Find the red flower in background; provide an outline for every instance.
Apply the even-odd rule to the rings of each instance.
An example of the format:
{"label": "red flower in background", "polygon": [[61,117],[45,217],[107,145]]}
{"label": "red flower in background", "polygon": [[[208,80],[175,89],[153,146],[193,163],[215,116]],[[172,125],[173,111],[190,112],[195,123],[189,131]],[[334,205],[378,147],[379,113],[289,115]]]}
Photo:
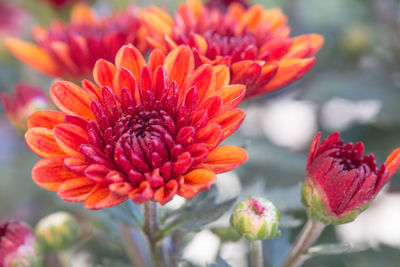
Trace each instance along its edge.
{"label": "red flower in background", "polygon": [[98,17],[87,5],[79,4],[74,7],[72,11],[70,24],[65,24],[61,22],[54,22],[48,30],[42,27],[37,27],[33,29],[33,34],[36,44],[29,43],[24,41],[13,38],[8,39],[6,43],[10,51],[20,60],[39,71],[51,76],[72,79],[78,79],[85,78],[90,75],[96,61],[101,58],[108,60],[113,60],[120,47],[125,44],[131,43],[139,47],[140,51],[145,51],[146,47],[143,40],[144,29],[139,22],[135,9],[129,9],[122,13],[117,13],[111,16],[102,18]]}
{"label": "red flower in background", "polygon": [[12,6],[3,0],[1,1],[0,2],[0,37],[2,37],[2,35],[8,35],[12,34],[13,36],[16,32],[20,32],[22,28],[24,20],[25,19],[27,14],[24,13],[23,10],[15,6]]}
{"label": "red flower in background", "polygon": [[0,266],[4,267],[25,266],[41,266],[42,256],[40,252],[39,242],[37,238],[33,232],[31,228],[23,223],[16,221],[4,221],[0,223]]}
{"label": "red flower in background", "polygon": [[360,142],[354,145],[352,143],[346,144],[340,139],[340,135],[336,132],[331,135],[320,143],[321,134],[319,133],[315,136],[310,149],[306,173],[306,179],[303,188],[303,202],[310,210],[313,217],[320,220],[325,223],[339,224],[353,221],[359,213],[366,209],[371,201],[388,181],[397,170],[400,164],[400,149],[394,150],[378,170],[378,168],[373,154],[363,156],[364,150],[363,143]]}
{"label": "red flower in background", "polygon": [[216,8],[223,12],[225,12],[232,3],[236,3],[241,5],[242,7],[247,8],[250,6],[247,0],[209,0],[207,1],[206,2],[206,7],[207,7],[211,9]]}
{"label": "red flower in background", "polygon": [[216,179],[215,174],[231,170],[242,164],[247,158],[246,150],[233,146],[218,146],[220,142],[232,134],[240,125],[244,117],[244,111],[235,108],[241,101],[245,93],[245,87],[241,85],[228,85],[229,80],[226,71],[205,64],[195,69],[193,53],[188,46],[179,46],[166,56],[159,50],[153,50],[147,64],[139,51],[131,45],[119,49],[114,64],[102,59],[97,62],[93,72],[95,84],[84,79],[81,87],[66,81],[54,83],[50,89],[50,95],[53,101],[62,112],[54,111],[40,111],[31,115],[28,121],[29,129],[25,135],[28,146],[43,159],[36,164],[32,171],[32,178],[40,186],[46,189],[56,191],[61,198],[67,201],[83,202],[87,209],[98,209],[117,205],[129,199],[136,203],[141,203],[152,200],[164,204],[171,200],[175,194],[189,198],[210,187]]}
{"label": "red flower in background", "polygon": [[316,34],[308,34],[291,38],[286,16],[278,9],[265,9],[261,6],[256,5],[246,9],[237,3],[230,4],[226,13],[205,7],[200,0],[189,0],[180,6],[173,20],[165,11],[153,6],[143,13],[142,19],[148,28],[148,42],[153,47],[168,51],[181,44],[187,44],[193,49],[197,66],[205,63],[215,65],[228,65],[232,83],[246,84],[247,88],[247,98],[276,90],[302,77],[313,65],[315,60],[313,56],[321,47],[323,43],[323,37]]}
{"label": "red flower in background", "polygon": [[4,93],[1,95],[2,99],[3,107],[5,111],[10,122],[11,122],[18,132],[23,134],[27,129],[27,122],[28,116],[38,110],[45,109],[49,107],[49,102],[46,96],[43,91],[39,88],[28,84],[17,84],[14,94],[9,97]]}
{"label": "red flower in background", "polygon": [[62,8],[69,5],[73,3],[79,2],[83,2],[88,0],[42,0],[52,5],[57,8]]}

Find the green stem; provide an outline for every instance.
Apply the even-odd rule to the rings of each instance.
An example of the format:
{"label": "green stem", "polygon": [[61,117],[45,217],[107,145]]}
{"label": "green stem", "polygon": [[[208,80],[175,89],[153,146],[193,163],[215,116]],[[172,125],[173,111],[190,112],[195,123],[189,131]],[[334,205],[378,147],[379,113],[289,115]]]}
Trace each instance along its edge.
{"label": "green stem", "polygon": [[309,219],[303,228],[285,261],[282,267],[297,267],[302,265],[307,258],[306,252],[309,248],[318,238],[325,227],[325,225],[317,220]]}
{"label": "green stem", "polygon": [[145,242],[145,238],[143,232],[139,229],[135,228],[131,228],[125,225],[121,225],[120,229],[121,229],[122,238],[125,250],[133,266],[145,266],[154,267],[154,264],[151,258],[149,247],[143,245]]}
{"label": "green stem", "polygon": [[149,201],[143,205],[144,223],[144,231],[147,236],[152,253],[155,264],[157,267],[161,267],[165,266],[166,262],[164,258],[164,252],[163,243],[161,239],[158,243],[157,237],[159,229],[158,207],[156,202]]}
{"label": "green stem", "polygon": [[251,241],[250,246],[251,267],[262,267],[264,266],[263,259],[263,254],[262,241],[260,240],[254,240],[256,241]]}

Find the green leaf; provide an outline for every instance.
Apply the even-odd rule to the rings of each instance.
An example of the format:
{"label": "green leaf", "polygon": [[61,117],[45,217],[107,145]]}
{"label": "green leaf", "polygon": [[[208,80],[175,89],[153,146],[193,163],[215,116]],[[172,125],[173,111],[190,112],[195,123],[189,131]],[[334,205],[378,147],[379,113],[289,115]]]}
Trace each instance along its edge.
{"label": "green leaf", "polygon": [[330,255],[339,255],[348,253],[352,252],[354,247],[352,243],[338,243],[336,244],[326,244],[315,246],[312,247],[308,249],[307,254],[309,256]]}
{"label": "green leaf", "polygon": [[171,232],[178,230],[189,231],[198,231],[206,224],[213,222],[219,218],[228,210],[232,207],[236,200],[236,198],[230,199],[217,204],[217,191],[214,185],[211,189],[187,201],[184,207],[170,215],[166,215],[166,224],[160,232],[161,237],[168,236]]}
{"label": "green leaf", "polygon": [[104,210],[108,215],[110,218],[131,226],[139,228],[143,225],[143,216],[141,212],[140,206],[136,205],[130,201],[126,201],[126,202],[120,205],[110,208],[104,209]]}

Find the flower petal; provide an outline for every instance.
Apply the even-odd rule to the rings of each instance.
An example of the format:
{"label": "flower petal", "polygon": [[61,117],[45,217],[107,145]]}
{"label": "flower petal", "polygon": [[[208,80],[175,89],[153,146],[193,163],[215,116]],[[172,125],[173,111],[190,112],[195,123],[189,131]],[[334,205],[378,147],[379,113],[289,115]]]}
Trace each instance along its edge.
{"label": "flower petal", "polygon": [[215,118],[214,118],[209,122],[214,122],[220,124],[224,131],[224,139],[231,135],[234,132],[238,129],[242,122],[245,117],[245,114],[243,110],[239,109],[234,109],[225,112],[221,114]]}
{"label": "flower petal", "polygon": [[247,151],[239,147],[233,146],[222,146],[215,149],[209,153],[206,162],[198,167],[210,170],[216,173],[222,173],[233,169],[239,166],[245,162],[248,158]]}
{"label": "flower petal", "polygon": [[66,201],[75,202],[80,202],[85,200],[96,187],[96,184],[89,179],[85,177],[78,177],[80,178],[71,179],[67,180],[60,185],[59,188],[57,192],[60,197],[61,198]]}
{"label": "flower petal", "polygon": [[35,127],[28,130],[25,134],[25,139],[28,146],[35,154],[43,158],[48,158],[67,157],[67,154],[64,153],[58,145],[55,140],[53,131],[49,129],[41,127]]}
{"label": "flower petal", "polygon": [[110,62],[103,59],[98,59],[100,60],[97,60],[93,70],[93,76],[96,83],[101,87],[108,86],[112,89],[113,85],[114,77],[116,70],[115,66]]}
{"label": "flower petal", "polygon": [[65,81],[55,82],[50,88],[50,96],[56,106],[61,110],[66,113],[70,113],[78,115],[94,120],[93,114],[91,110],[91,100],[89,96],[85,92],[83,89],[73,83]]}
{"label": "flower petal", "polygon": [[194,85],[197,89],[199,97],[199,104],[212,93],[215,91],[216,79],[212,66],[207,64],[204,64],[191,73],[184,83],[183,88],[180,92],[180,100],[182,101],[188,90]]}
{"label": "flower petal", "polygon": [[207,169],[197,169],[192,171],[185,175],[181,181],[180,181],[178,194],[183,197],[188,199],[193,197],[199,193],[203,191],[208,189],[214,183],[216,179],[216,175],[214,172]]}
{"label": "flower petal", "polygon": [[230,81],[230,73],[229,68],[225,65],[218,65],[213,67],[214,68],[214,72],[216,76],[216,84],[215,88],[218,89],[224,87],[228,85]]}
{"label": "flower petal", "polygon": [[96,189],[85,199],[84,206],[87,209],[101,209],[110,207],[118,205],[122,203],[127,200],[127,197],[122,197],[117,195],[112,192],[106,187],[100,187]]}
{"label": "flower petal", "polygon": [[54,132],[54,136],[57,143],[60,148],[67,154],[71,156],[83,156],[79,151],[81,144],[88,144],[88,136],[86,131],[80,127],[76,125],[70,124],[60,124],[55,127]]}
{"label": "flower petal", "polygon": [[125,88],[129,90],[132,96],[135,96],[137,91],[137,82],[132,72],[127,69],[123,67],[119,69],[118,69],[114,76],[113,87],[112,87],[119,100],[121,100],[122,90]]}
{"label": "flower petal", "polygon": [[65,181],[71,179],[78,177],[76,174],[68,170],[64,166],[64,158],[52,158],[50,159],[42,159],[36,164],[32,170],[32,178],[35,183],[41,187],[45,189],[53,191],[57,191],[60,185]]}
{"label": "flower petal", "polygon": [[132,45],[129,44],[122,47],[118,52],[115,59],[115,66],[119,69],[122,67],[124,67],[130,71],[131,71],[137,81],[139,81],[139,77],[141,69],[146,65],[146,62],[142,55],[140,51]]}
{"label": "flower petal", "polygon": [[9,50],[20,60],[26,64],[48,75],[58,77],[60,74],[57,65],[49,55],[41,48],[33,44],[14,38],[8,38],[6,41],[6,45]]}
{"label": "flower petal", "polygon": [[397,171],[400,165],[400,148],[397,148],[390,154],[386,160],[385,165],[386,167],[389,171],[389,178]]}
{"label": "flower petal", "polygon": [[314,55],[315,53],[319,51],[322,46],[324,42],[324,37],[318,34],[305,34],[307,35],[296,36],[296,37],[292,39],[292,43],[288,51],[283,58],[303,58]]}
{"label": "flower petal", "polygon": [[132,191],[129,195],[129,199],[130,199],[136,204],[140,204],[148,201],[152,199],[154,195],[154,192],[149,183],[150,182],[144,181],[143,181],[138,188]]}
{"label": "flower petal", "polygon": [[175,195],[178,189],[178,183],[174,180],[170,180],[167,184],[157,190],[154,195],[154,199],[162,205],[164,205],[171,200]]}
{"label": "flower petal", "polygon": [[179,46],[170,52],[165,59],[164,63],[164,67],[167,72],[169,76],[170,81],[176,81],[181,89],[183,84],[189,74],[193,72],[194,68],[194,58],[191,49],[187,46],[181,45],[183,46]]}
{"label": "flower petal", "polygon": [[57,111],[49,110],[39,110],[29,116],[28,121],[27,120],[28,129],[35,127],[43,127],[48,129],[52,129],[58,124],[63,123],[65,118],[65,114],[61,112]]}

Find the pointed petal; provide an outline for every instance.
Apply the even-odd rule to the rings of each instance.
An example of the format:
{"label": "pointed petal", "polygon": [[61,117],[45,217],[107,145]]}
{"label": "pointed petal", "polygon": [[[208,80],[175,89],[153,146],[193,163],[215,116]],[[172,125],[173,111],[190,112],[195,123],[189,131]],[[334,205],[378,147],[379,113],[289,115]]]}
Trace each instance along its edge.
{"label": "pointed petal", "polygon": [[176,48],[169,53],[165,59],[164,63],[164,67],[167,72],[169,76],[170,81],[176,81],[181,89],[188,75],[193,72],[194,68],[194,61],[193,54],[190,48],[183,45]]}
{"label": "pointed petal", "polygon": [[96,184],[89,179],[85,177],[78,177],[80,178],[71,179],[67,180],[60,185],[59,188],[57,192],[60,197],[61,198],[66,201],[75,202],[80,202],[85,200],[96,187]]}
{"label": "pointed petal", "polygon": [[64,162],[64,158],[53,158],[49,159],[42,159],[36,164],[32,170],[32,178],[35,183],[41,187],[45,189],[53,191],[57,191],[59,187],[63,182],[67,180],[76,178],[77,176],[76,174],[68,170],[63,166]]}
{"label": "pointed petal", "polygon": [[232,63],[231,70],[231,76],[232,74],[231,83],[234,84],[244,84],[248,86],[249,85],[253,84],[259,79],[262,69],[260,65],[257,62],[249,60],[243,60],[245,61],[240,61],[233,64]]}
{"label": "pointed petal", "polygon": [[154,49],[151,53],[148,62],[148,66],[152,73],[154,73],[158,66],[162,65],[164,64],[165,56],[163,52],[159,49]]}
{"label": "pointed petal", "polygon": [[118,205],[122,203],[127,200],[127,197],[122,197],[115,194],[108,189],[110,188],[104,187],[99,187],[87,197],[84,203],[84,207],[87,209],[93,209],[91,210],[107,208]]}
{"label": "pointed petal", "polygon": [[322,46],[324,42],[324,37],[318,34],[305,34],[307,35],[296,36],[296,37],[292,39],[292,43],[288,51],[283,58],[303,58],[311,56],[318,52]]}
{"label": "pointed petal", "polygon": [[119,69],[118,69],[116,73],[115,74],[113,84],[113,89],[119,100],[121,100],[121,95],[124,88],[128,89],[131,93],[132,96],[135,96],[137,89],[137,83],[135,78],[133,74],[127,69],[123,67]]}
{"label": "pointed petal", "polygon": [[93,120],[95,119],[91,110],[91,100],[89,96],[85,92],[83,89],[73,83],[65,81],[55,82],[50,88],[50,96],[55,105],[61,110],[66,113],[70,113],[82,116]]}
{"label": "pointed petal", "polygon": [[222,173],[233,169],[239,166],[245,162],[248,158],[247,151],[239,147],[233,146],[222,146],[215,149],[209,153],[206,162],[198,167],[210,170],[216,173]]}
{"label": "pointed petal", "polygon": [[81,3],[77,3],[79,4],[74,5],[71,11],[70,20],[71,24],[85,24],[87,23],[90,24],[96,21],[96,15],[90,7],[89,5]]}
{"label": "pointed petal", "polygon": [[154,200],[158,202],[162,205],[164,205],[171,200],[175,195],[178,189],[178,185],[176,181],[174,180],[170,180],[167,184],[157,190],[154,195]]}
{"label": "pointed petal", "polygon": [[78,157],[83,155],[79,151],[81,144],[89,144],[88,138],[87,131],[76,125],[70,124],[60,124],[55,127],[54,132],[55,139],[59,147],[67,154],[71,156],[76,156]]}
{"label": "pointed petal", "polygon": [[236,108],[242,100],[245,95],[246,91],[245,87],[246,86],[242,85],[232,84],[234,85],[229,85],[222,88],[218,90],[213,94],[219,96],[220,96],[223,102],[223,105],[221,109],[221,112]]}
{"label": "pointed petal", "polygon": [[25,134],[25,139],[28,146],[34,153],[40,157],[44,158],[48,158],[67,157],[67,155],[61,149],[56,142],[54,136],[53,131],[49,129],[41,127],[36,127],[28,130]]}
{"label": "pointed petal", "polygon": [[107,61],[103,59],[98,59],[94,67],[93,74],[93,76],[95,81],[101,88],[105,86],[112,88],[113,86],[114,77],[116,70],[115,66],[110,62]]}
{"label": "pointed petal", "polygon": [[199,103],[200,103],[215,91],[216,79],[212,66],[207,64],[204,64],[192,72],[189,76],[184,83],[183,88],[180,93],[180,100],[182,101],[188,90],[194,85],[197,89],[199,97]]}
{"label": "pointed petal", "polygon": [[130,199],[136,204],[141,204],[148,201],[152,199],[154,195],[154,192],[149,183],[150,182],[144,181],[143,181],[138,188],[132,191],[129,195],[129,199]]}
{"label": "pointed petal", "polygon": [[141,69],[146,65],[146,62],[142,55],[140,51],[132,45],[124,45],[118,52],[115,59],[115,66],[119,69],[122,67],[124,67],[130,71],[131,71],[137,81],[139,81],[139,77]]}
{"label": "pointed petal", "polygon": [[223,113],[218,116],[210,121],[210,122],[214,122],[220,124],[224,131],[224,139],[231,135],[234,132],[238,129],[242,122],[245,117],[245,114],[243,110],[239,109],[233,109],[235,110],[230,110]]}
{"label": "pointed petal", "polygon": [[185,175],[180,182],[178,194],[186,199],[191,198],[203,191],[208,189],[214,183],[216,179],[216,175],[214,172],[207,169],[196,169]]}
{"label": "pointed petal", "polygon": [[215,88],[218,90],[220,88],[222,88],[228,85],[230,81],[230,73],[229,68],[225,65],[219,65],[212,67],[214,68],[214,72],[216,76],[216,84]]}
{"label": "pointed petal", "polygon": [[308,160],[307,165],[307,169],[309,169],[311,165],[317,154],[318,150],[318,148],[321,136],[321,132],[318,132],[314,138],[312,142],[310,147]]}
{"label": "pointed petal", "polygon": [[43,127],[49,129],[53,129],[57,124],[64,123],[65,116],[64,113],[58,111],[48,110],[39,110],[41,111],[37,111],[29,116],[27,124],[28,125],[28,129],[35,127]]}
{"label": "pointed petal", "polygon": [[386,167],[389,171],[389,177],[391,177],[398,169],[400,165],[400,148],[397,148],[390,154],[386,160],[385,165]]}
{"label": "pointed petal", "polygon": [[267,85],[262,88],[260,92],[267,92],[278,89],[291,83],[302,77],[306,73],[310,70],[313,65],[315,61],[315,58],[297,59],[299,58],[293,58],[280,61],[278,71],[272,79]]}

